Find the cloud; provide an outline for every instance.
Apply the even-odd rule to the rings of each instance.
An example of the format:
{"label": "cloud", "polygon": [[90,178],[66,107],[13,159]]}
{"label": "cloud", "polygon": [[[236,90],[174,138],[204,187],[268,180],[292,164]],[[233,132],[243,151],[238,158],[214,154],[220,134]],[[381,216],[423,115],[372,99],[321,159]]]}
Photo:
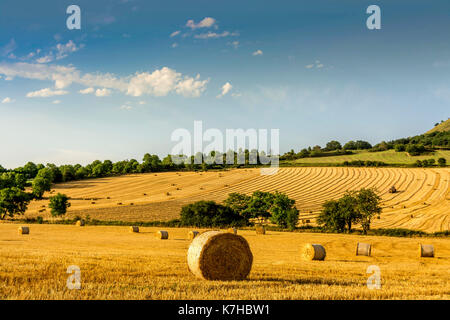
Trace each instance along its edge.
{"label": "cloud", "polygon": [[237,49],[238,48],[240,43],[238,42],[240,41],[232,41],[234,42],[229,42],[228,45],[230,45],[234,47],[234,49]]}
{"label": "cloud", "polygon": [[263,51],[259,49],[255,51],[251,54],[254,56],[256,56],[263,55]]}
{"label": "cloud", "polygon": [[307,69],[314,69],[312,68],[320,69],[326,66],[318,60],[316,60],[315,63],[309,64],[304,67]]}
{"label": "cloud", "polygon": [[9,98],[11,97],[7,97],[3,99],[2,102],[3,104],[10,103],[14,102],[16,100]]}
{"label": "cloud", "polygon": [[79,91],[79,93],[84,94],[89,94],[94,92],[94,88],[90,87],[89,88],[83,89]]}
{"label": "cloud", "polygon": [[110,95],[111,94],[111,90],[107,89],[108,88],[104,88],[102,89],[98,89],[95,91],[95,95],[98,97],[105,97]]}
{"label": "cloud", "polygon": [[178,47],[178,43],[174,43],[170,46],[173,48],[174,48]]}
{"label": "cloud", "polygon": [[139,101],[139,105],[143,105],[147,103],[144,101]]}
{"label": "cloud", "polygon": [[209,80],[199,80],[200,76],[198,74],[195,79],[191,77],[182,77],[182,75],[174,70],[167,67],[164,67],[151,73],[146,72],[140,73],[136,73],[136,75],[130,79],[127,91],[127,94],[133,96],[140,96],[146,94],[157,96],[166,96],[169,92],[173,91],[186,97],[198,97],[204,91]]}
{"label": "cloud", "polygon": [[232,85],[229,82],[225,83],[222,87],[222,92],[218,95],[215,97],[220,98],[224,96],[232,89]]}
{"label": "cloud", "polygon": [[26,97],[30,98],[41,97],[50,97],[55,96],[68,94],[69,92],[62,90],[53,90],[49,88],[45,88],[37,91],[27,93]]}
{"label": "cloud", "polygon": [[132,106],[125,104],[126,105],[122,105],[120,108],[120,109],[125,110],[131,110],[132,108]]}
{"label": "cloud", "polygon": [[[58,60],[65,58],[70,54],[75,52],[84,47],[84,44],[80,44],[78,47],[72,40],[70,40],[65,44],[58,43],[48,54],[36,59],[36,62],[41,63],[48,63],[54,61],[55,59]],[[56,51],[55,53],[52,51]]]}
{"label": "cloud", "polygon": [[208,31],[210,32],[194,35],[195,38],[200,39],[220,38],[224,37],[233,36],[239,36],[239,33],[235,32],[232,33],[228,31],[225,31],[221,33],[219,33]]}
{"label": "cloud", "polygon": [[[165,96],[170,93],[174,93],[182,95],[186,97],[199,97],[204,91],[210,79],[201,80],[199,74],[194,78],[182,74],[173,69],[166,67],[151,72],[143,72],[128,76],[122,77],[117,77],[110,73],[82,73],[73,66],[68,66],[26,63],[22,62],[18,63],[0,63],[0,74],[9,77],[18,77],[35,80],[48,81],[54,81],[55,89],[63,89],[74,83],[82,85],[91,88],[103,88],[99,91],[100,95],[103,89],[117,90],[131,96],[140,96],[144,95],[161,96]],[[85,93],[91,93],[90,89]]]}
{"label": "cloud", "polygon": [[61,102],[61,100],[55,100],[51,103],[56,104],[60,104]]}
{"label": "cloud", "polygon": [[[16,43],[14,38],[12,38],[7,44],[1,47],[0,48],[0,55],[3,56],[7,56],[13,52],[17,47]],[[11,58],[13,58],[16,56],[12,55]]]}
{"label": "cloud", "polygon": [[178,35],[178,33],[179,35],[181,31],[178,30],[173,32],[170,34],[170,37],[174,37]]}
{"label": "cloud", "polygon": [[217,21],[213,18],[209,17],[206,17],[198,23],[197,24],[193,21],[195,20],[188,20],[186,24],[186,26],[194,30],[194,29],[203,28],[208,28],[213,26],[216,22]]}

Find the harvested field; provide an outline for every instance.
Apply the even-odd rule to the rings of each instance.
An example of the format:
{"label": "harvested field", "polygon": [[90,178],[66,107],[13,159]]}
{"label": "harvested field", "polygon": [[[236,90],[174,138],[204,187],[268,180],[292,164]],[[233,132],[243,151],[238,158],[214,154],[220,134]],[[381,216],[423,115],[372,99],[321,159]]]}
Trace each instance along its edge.
{"label": "harvested field", "polygon": [[[180,208],[184,205],[199,200],[211,200],[222,201],[232,192],[250,193],[256,190],[285,192],[296,201],[296,205],[300,212],[300,219],[310,219],[312,224],[324,201],[340,197],[347,190],[354,190],[364,187],[375,187],[382,197],[383,211],[380,218],[373,221],[372,228],[406,228],[430,232],[450,230],[450,168],[374,168],[330,167],[297,167],[295,168],[280,168],[276,175],[262,176],[259,169],[239,169],[220,172],[169,172],[165,173],[132,175],[72,182],[54,185],[54,189],[71,197],[72,206],[68,210],[68,218],[77,215],[83,217],[88,216],[101,220],[144,221],[167,220],[179,217]],[[49,212],[39,212],[42,206],[49,204],[47,199],[31,202],[26,214],[31,217],[41,215],[45,218],[50,218]],[[399,192],[389,194],[389,188],[394,185]],[[96,198],[96,205],[91,204],[91,198]]]}
{"label": "harvested field", "polygon": [[[32,232],[26,237],[17,234],[17,224],[1,223],[0,228],[0,299],[258,299],[450,299],[450,239],[393,238],[350,235],[297,233],[268,231],[265,237],[257,236],[253,230],[239,230],[239,234],[247,240],[253,255],[253,267],[246,281],[209,281],[199,279],[189,272],[187,265],[187,251],[192,241],[187,236],[189,229],[177,228],[168,228],[169,240],[162,241],[154,237],[157,228],[140,228],[140,233],[130,233],[128,227],[87,226],[83,228],[59,225],[32,225]],[[324,261],[301,261],[301,248],[307,243],[320,243],[326,248],[327,256]],[[70,265],[79,266],[81,271],[81,290],[68,290],[65,283],[70,275],[65,272]],[[382,288],[378,290],[369,290],[366,285],[369,275],[365,272],[370,265],[380,266]],[[435,258],[418,258],[418,243],[431,244],[435,249]],[[355,256],[355,245],[361,241],[373,244],[372,256]]]}

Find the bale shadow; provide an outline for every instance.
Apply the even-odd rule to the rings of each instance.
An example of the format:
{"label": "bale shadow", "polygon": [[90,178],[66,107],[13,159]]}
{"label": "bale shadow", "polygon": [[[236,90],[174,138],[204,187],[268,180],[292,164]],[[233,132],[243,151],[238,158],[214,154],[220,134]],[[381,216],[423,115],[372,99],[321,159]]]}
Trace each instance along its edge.
{"label": "bale shadow", "polygon": [[294,285],[304,285],[308,284],[313,285],[325,285],[332,286],[336,285],[341,286],[354,286],[360,284],[359,282],[348,281],[344,280],[337,280],[315,279],[296,279],[270,278],[265,278],[263,279],[250,279],[250,280],[266,282],[277,282],[286,283]]}

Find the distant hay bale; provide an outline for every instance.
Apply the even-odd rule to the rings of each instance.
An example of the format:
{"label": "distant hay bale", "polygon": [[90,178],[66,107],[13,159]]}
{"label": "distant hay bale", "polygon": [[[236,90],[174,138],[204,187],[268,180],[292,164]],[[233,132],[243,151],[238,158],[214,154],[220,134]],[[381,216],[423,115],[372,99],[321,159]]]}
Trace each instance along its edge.
{"label": "distant hay bale", "polygon": [[397,192],[397,188],[396,190],[395,186],[393,186],[389,188],[389,193],[396,193]]}
{"label": "distant hay bale", "polygon": [[262,225],[256,225],[255,230],[256,230],[256,234],[258,234],[265,235],[266,231],[264,226]]}
{"label": "distant hay bale", "polygon": [[188,232],[188,236],[190,240],[191,238],[191,240],[198,236],[199,234],[199,232],[195,230],[192,230]]}
{"label": "distant hay bale", "polygon": [[427,245],[419,244],[419,256],[422,257],[434,257],[435,255],[434,250],[434,246],[432,245]]}
{"label": "distant hay bale", "polygon": [[301,254],[303,259],[308,261],[313,260],[324,260],[326,256],[326,251],[324,247],[322,245],[318,244],[306,244],[303,249]]}
{"label": "distant hay bale", "polygon": [[133,203],[132,201],[130,204],[131,206],[135,204]]}
{"label": "distant hay bale", "polygon": [[139,227],[137,226],[131,226],[129,230],[130,230],[131,233],[139,233]]}
{"label": "distant hay bale", "polygon": [[84,226],[85,224],[84,220],[79,220],[76,222],[76,226]]}
{"label": "distant hay bale", "polygon": [[228,227],[227,232],[235,234],[237,234],[237,229],[235,228],[229,228]]}
{"label": "distant hay bale", "polygon": [[187,257],[189,270],[196,276],[202,279],[209,280],[242,280],[246,278],[251,270],[253,260],[253,256],[247,241],[241,236],[233,234],[216,231],[208,231],[196,237],[192,242],[188,250]]}
{"label": "distant hay bale", "polygon": [[358,241],[356,249],[356,255],[359,256],[359,255],[364,256],[371,256],[371,244],[363,243],[359,243]]}
{"label": "distant hay bale", "polygon": [[163,230],[160,230],[156,232],[156,237],[160,239],[168,239],[168,232]]}
{"label": "distant hay bale", "polygon": [[117,205],[122,205],[122,203],[120,202],[118,202]]}
{"label": "distant hay bale", "polygon": [[97,202],[91,202],[91,204],[95,204]]}
{"label": "distant hay bale", "polygon": [[30,232],[29,227],[25,226],[22,226],[18,228],[18,233],[21,234],[29,234]]}

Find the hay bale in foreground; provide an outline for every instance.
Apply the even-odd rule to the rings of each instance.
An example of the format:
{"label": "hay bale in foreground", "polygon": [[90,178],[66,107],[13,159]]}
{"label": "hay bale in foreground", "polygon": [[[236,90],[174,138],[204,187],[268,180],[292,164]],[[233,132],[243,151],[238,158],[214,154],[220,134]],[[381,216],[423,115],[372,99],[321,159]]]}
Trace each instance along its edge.
{"label": "hay bale in foreground", "polygon": [[187,253],[187,258],[189,270],[197,277],[207,280],[242,280],[246,278],[251,270],[253,258],[250,248],[246,240],[242,236],[218,231],[208,231],[196,237],[192,242]]}
{"label": "hay bale in foreground", "polygon": [[303,259],[308,261],[313,260],[324,260],[326,256],[326,251],[324,247],[322,245],[318,244],[306,244],[303,249],[301,254]]}
{"label": "hay bale in foreground", "polygon": [[156,237],[160,239],[168,239],[168,232],[163,230],[160,230],[156,232]]}
{"label": "hay bale in foreground", "polygon": [[85,224],[84,220],[79,220],[76,222],[76,226],[84,226]]}
{"label": "hay bale in foreground", "polygon": [[131,231],[129,232],[135,233],[139,233],[139,227],[137,226],[131,226],[129,230]]}
{"label": "hay bale in foreground", "polygon": [[237,229],[235,228],[228,228],[227,231],[228,233],[237,234]]}
{"label": "hay bale in foreground", "polygon": [[18,233],[21,234],[29,234],[30,230],[29,231],[29,227],[25,226],[22,226],[18,228]]}
{"label": "hay bale in foreground", "polygon": [[256,230],[256,234],[260,234],[264,235],[266,232],[265,227],[262,225],[256,225],[255,230]]}
{"label": "hay bale in foreground", "polygon": [[419,244],[419,257],[434,257],[435,255],[434,250],[434,246],[432,245],[427,245]]}
{"label": "hay bale in foreground", "polygon": [[364,256],[371,256],[371,244],[365,243],[359,243],[358,241],[356,249],[356,255],[359,256],[359,255]]}
{"label": "hay bale in foreground", "polygon": [[191,240],[198,236],[199,234],[199,232],[195,230],[192,230],[188,232],[188,238]]}

